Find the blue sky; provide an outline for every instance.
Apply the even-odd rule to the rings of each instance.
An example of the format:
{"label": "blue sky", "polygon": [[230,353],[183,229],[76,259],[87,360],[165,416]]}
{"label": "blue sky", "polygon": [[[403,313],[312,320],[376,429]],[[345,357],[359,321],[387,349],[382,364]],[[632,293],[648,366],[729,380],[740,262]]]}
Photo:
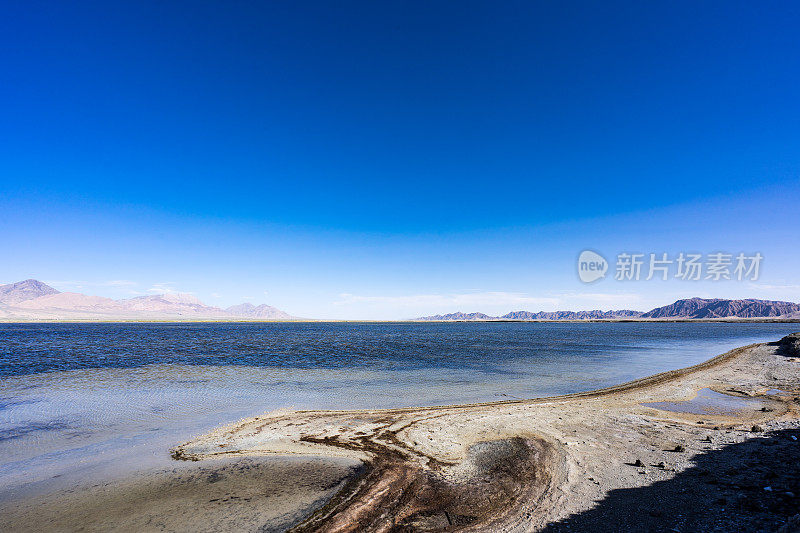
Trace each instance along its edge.
{"label": "blue sky", "polygon": [[[4,252],[0,283],[35,277],[60,288],[120,298],[162,290],[189,292],[214,305],[264,301],[300,316],[335,318],[401,318],[456,310],[501,313],[516,309],[648,308],[691,295],[800,300],[800,127],[800,37],[800,7],[792,3],[678,2],[649,5],[634,3],[461,2],[197,3],[10,2],[0,23],[0,222]],[[614,281],[581,284],[575,272],[576,255],[589,247],[611,258],[620,251],[763,253],[763,272],[758,282]]]}

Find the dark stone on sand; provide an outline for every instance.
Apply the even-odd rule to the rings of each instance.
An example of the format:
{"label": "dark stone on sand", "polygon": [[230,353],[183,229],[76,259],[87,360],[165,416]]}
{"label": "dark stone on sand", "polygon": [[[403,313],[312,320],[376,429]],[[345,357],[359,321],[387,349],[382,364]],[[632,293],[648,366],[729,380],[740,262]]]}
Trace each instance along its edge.
{"label": "dark stone on sand", "polygon": [[757,425],[753,425],[751,429],[752,432],[756,432],[759,433],[764,431],[764,430],[761,426]]}
{"label": "dark stone on sand", "polygon": [[676,445],[673,450],[675,452],[685,452],[686,450],[684,446],[680,445]]}
{"label": "dark stone on sand", "polygon": [[632,464],[637,467],[641,467],[645,466],[644,464],[640,459],[636,459],[636,461]]}
{"label": "dark stone on sand", "polygon": [[800,332],[784,336],[779,342],[779,352],[784,355],[791,356],[800,356]]}

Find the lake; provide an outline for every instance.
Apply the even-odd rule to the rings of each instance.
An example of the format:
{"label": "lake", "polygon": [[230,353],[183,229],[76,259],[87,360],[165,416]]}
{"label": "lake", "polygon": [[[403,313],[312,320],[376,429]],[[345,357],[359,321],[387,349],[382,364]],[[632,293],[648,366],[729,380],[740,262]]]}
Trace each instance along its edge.
{"label": "lake", "polygon": [[224,423],[282,408],[350,408],[437,405],[537,397],[590,390],[697,363],[741,345],[775,340],[800,328],[796,323],[488,323],[236,323],[0,324],[0,488],[0,500],[27,493],[169,465],[168,447]]}

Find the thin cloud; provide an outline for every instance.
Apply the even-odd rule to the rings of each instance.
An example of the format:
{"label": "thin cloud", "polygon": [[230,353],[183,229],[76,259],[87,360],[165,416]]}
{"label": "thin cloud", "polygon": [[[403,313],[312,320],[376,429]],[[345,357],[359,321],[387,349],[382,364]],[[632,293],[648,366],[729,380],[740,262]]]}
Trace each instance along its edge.
{"label": "thin cloud", "polygon": [[108,286],[122,287],[129,286],[134,286],[138,284],[134,281],[128,280],[111,280],[103,283],[101,285]]}
{"label": "thin cloud", "polygon": [[444,306],[465,307],[488,306],[545,305],[550,306],[559,304],[558,298],[540,297],[533,297],[522,293],[500,292],[476,292],[474,293],[448,294],[423,294],[394,296],[378,295],[359,295],[347,293],[340,294],[340,299],[333,305],[374,304],[389,305],[399,307],[419,307]]}
{"label": "thin cloud", "polygon": [[792,284],[770,284],[754,283],[750,283],[749,286],[754,289],[760,290],[775,291],[795,291],[800,290],[800,285]]}
{"label": "thin cloud", "polygon": [[573,304],[577,302],[583,302],[589,304],[604,306],[611,306],[618,309],[622,306],[634,306],[642,304],[644,300],[641,295],[633,293],[590,293],[568,292],[557,295],[557,298],[564,304]]}
{"label": "thin cloud", "polygon": [[137,282],[130,280],[118,280],[96,281],[68,280],[46,280],[45,283],[55,286],[76,288],[95,287],[129,287],[138,285]]}
{"label": "thin cloud", "polygon": [[180,291],[174,288],[174,282],[163,282],[159,283],[155,283],[145,291],[152,294],[195,294],[192,292],[184,291]]}

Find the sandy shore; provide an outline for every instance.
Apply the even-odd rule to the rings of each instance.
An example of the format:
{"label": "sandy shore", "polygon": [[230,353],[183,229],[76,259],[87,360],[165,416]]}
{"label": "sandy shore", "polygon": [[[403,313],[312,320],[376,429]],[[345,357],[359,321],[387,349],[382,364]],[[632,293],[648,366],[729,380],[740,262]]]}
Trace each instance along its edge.
{"label": "sandy shore", "polygon": [[604,390],[544,399],[418,409],[277,412],[239,422],[173,448],[177,468],[128,481],[6,505],[2,510],[9,530],[154,530],[203,531],[217,530],[270,531],[291,528],[295,531],[715,531],[791,529],[791,518],[800,512],[800,359],[776,344],[744,346],[696,366],[653,376]]}

